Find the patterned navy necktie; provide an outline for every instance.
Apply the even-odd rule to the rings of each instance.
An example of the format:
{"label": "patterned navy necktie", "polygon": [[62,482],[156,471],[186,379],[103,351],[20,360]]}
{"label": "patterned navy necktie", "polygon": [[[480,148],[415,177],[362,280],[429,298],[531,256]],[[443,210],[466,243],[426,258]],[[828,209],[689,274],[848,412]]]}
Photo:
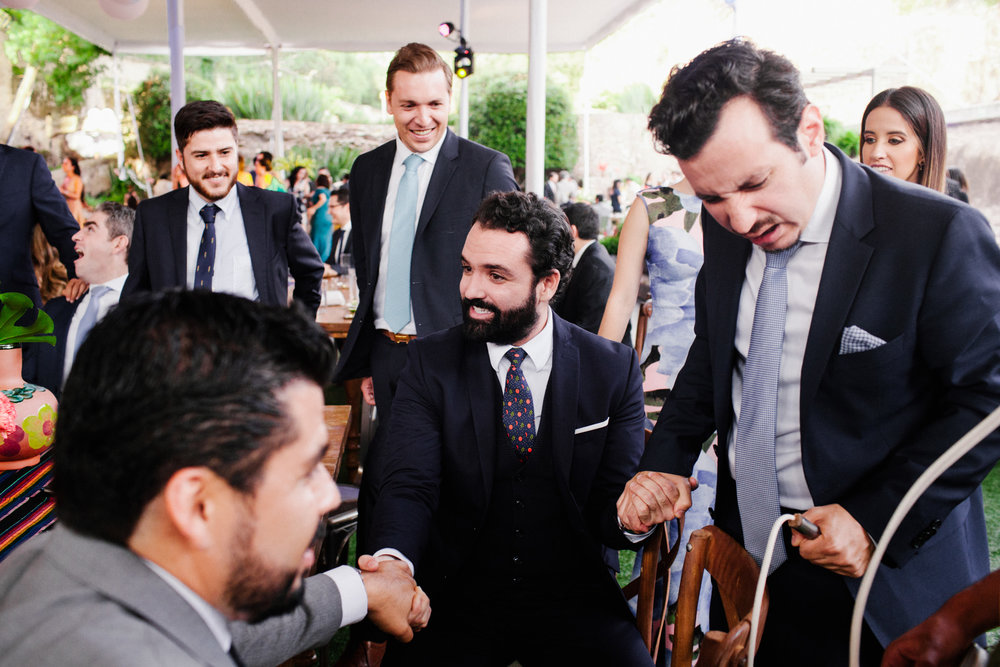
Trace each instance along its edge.
{"label": "patterned navy necktie", "polygon": [[[742,398],[735,445],[737,494],[745,547],[759,565],[762,561],[772,525],[780,515],[780,504],[775,457],[777,395],[787,307],[787,263],[800,244],[796,244],[786,249],[766,254],[766,266],[757,296],[749,346],[743,373]],[[783,541],[779,539],[776,544],[768,575],[787,559]]]}
{"label": "patterned navy necktie", "polygon": [[530,389],[521,369],[521,364],[526,356],[523,349],[515,347],[507,351],[504,356],[510,361],[510,367],[507,373],[503,398],[503,409],[502,416],[504,428],[519,460],[524,463],[533,449],[535,436],[535,413]]}
{"label": "patterned navy necktie", "polygon": [[214,264],[216,252],[216,241],[215,224],[216,216],[220,209],[216,204],[207,204],[199,212],[205,225],[196,261],[196,266],[194,282],[194,288],[211,290],[214,272]]}

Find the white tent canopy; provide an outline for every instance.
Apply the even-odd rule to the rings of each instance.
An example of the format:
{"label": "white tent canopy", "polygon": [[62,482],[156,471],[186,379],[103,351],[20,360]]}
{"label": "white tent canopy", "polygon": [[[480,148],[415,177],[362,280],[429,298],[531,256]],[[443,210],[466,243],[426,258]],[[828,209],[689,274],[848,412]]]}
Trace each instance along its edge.
{"label": "white tent canopy", "polygon": [[[275,88],[278,92],[278,50],[393,51],[409,41],[420,41],[443,51],[454,46],[437,33],[438,24],[449,20],[459,26],[475,52],[530,54],[526,148],[526,189],[542,194],[544,161],[545,53],[587,50],[623,24],[654,0],[377,0],[366,2],[331,0],[104,0],[105,4],[124,6],[149,4],[139,17],[128,21],[114,18],[104,11],[99,0],[38,0],[32,10],[113,53],[171,53],[172,112],[184,104],[183,55],[229,55],[272,52]],[[273,111],[277,153],[282,151],[280,94],[275,94]],[[464,80],[461,98],[464,129],[467,110],[467,91]]]}

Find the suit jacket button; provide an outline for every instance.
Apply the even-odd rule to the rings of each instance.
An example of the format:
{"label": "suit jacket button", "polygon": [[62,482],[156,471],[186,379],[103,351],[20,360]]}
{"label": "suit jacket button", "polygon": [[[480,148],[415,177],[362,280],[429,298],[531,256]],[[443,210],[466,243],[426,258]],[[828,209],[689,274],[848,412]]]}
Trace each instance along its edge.
{"label": "suit jacket button", "polygon": [[522,563],[522,559],[518,556],[514,555],[516,556],[513,556],[512,561],[515,566],[520,566]]}

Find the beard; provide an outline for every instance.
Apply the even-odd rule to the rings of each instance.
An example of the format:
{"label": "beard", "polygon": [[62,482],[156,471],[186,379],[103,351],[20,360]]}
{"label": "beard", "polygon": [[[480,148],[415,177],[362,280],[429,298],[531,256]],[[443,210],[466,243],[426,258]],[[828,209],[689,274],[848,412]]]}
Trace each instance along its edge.
{"label": "beard", "polygon": [[[204,199],[209,202],[214,202],[225,197],[234,186],[236,179],[235,171],[226,170],[225,171],[206,173],[197,178],[188,177],[189,185]],[[219,188],[216,190],[209,190],[206,182],[208,178],[220,175],[227,176],[228,182],[224,187],[213,186]]]}
{"label": "beard", "polygon": [[[489,342],[501,345],[508,345],[524,339],[535,325],[538,319],[536,294],[533,288],[527,298],[522,304],[512,309],[504,311],[480,299],[462,299],[463,315],[463,332],[466,338],[478,342]],[[493,312],[493,318],[488,321],[473,320],[469,315],[469,309],[473,306]]]}
{"label": "beard", "polygon": [[[252,545],[255,523],[249,516],[237,532],[231,547],[232,563],[224,594],[228,608],[242,620],[253,623],[271,616],[289,612],[301,603],[304,595],[302,580],[306,573],[293,569],[282,569],[266,562],[261,556],[253,551]],[[321,523],[316,532],[317,539],[325,533],[325,526]]]}

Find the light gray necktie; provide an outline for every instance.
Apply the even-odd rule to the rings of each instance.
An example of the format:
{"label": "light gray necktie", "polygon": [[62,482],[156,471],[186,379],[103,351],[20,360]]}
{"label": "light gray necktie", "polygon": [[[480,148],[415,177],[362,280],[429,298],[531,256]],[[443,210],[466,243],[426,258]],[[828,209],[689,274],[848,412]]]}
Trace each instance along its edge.
{"label": "light gray necktie", "polygon": [[390,236],[388,254],[385,307],[383,316],[392,332],[400,332],[410,320],[410,272],[412,251],[416,228],[418,188],[418,169],[424,158],[416,154],[412,154],[404,160],[405,171],[400,181],[396,199]]}
{"label": "light gray necktie", "polygon": [[[745,547],[759,565],[762,561],[771,527],[780,514],[780,506],[775,458],[776,417],[778,381],[787,307],[787,263],[800,244],[796,244],[786,249],[766,254],[766,265],[757,297],[749,347],[743,374],[741,405],[735,446],[736,460],[735,474],[739,507]],[[787,559],[783,541],[778,539],[768,575]]]}
{"label": "light gray necktie", "polygon": [[90,300],[77,329],[73,357],[74,360],[79,349],[86,337],[97,322],[100,305],[100,301],[103,295],[110,291],[110,288],[104,285],[99,285],[90,288]]}

